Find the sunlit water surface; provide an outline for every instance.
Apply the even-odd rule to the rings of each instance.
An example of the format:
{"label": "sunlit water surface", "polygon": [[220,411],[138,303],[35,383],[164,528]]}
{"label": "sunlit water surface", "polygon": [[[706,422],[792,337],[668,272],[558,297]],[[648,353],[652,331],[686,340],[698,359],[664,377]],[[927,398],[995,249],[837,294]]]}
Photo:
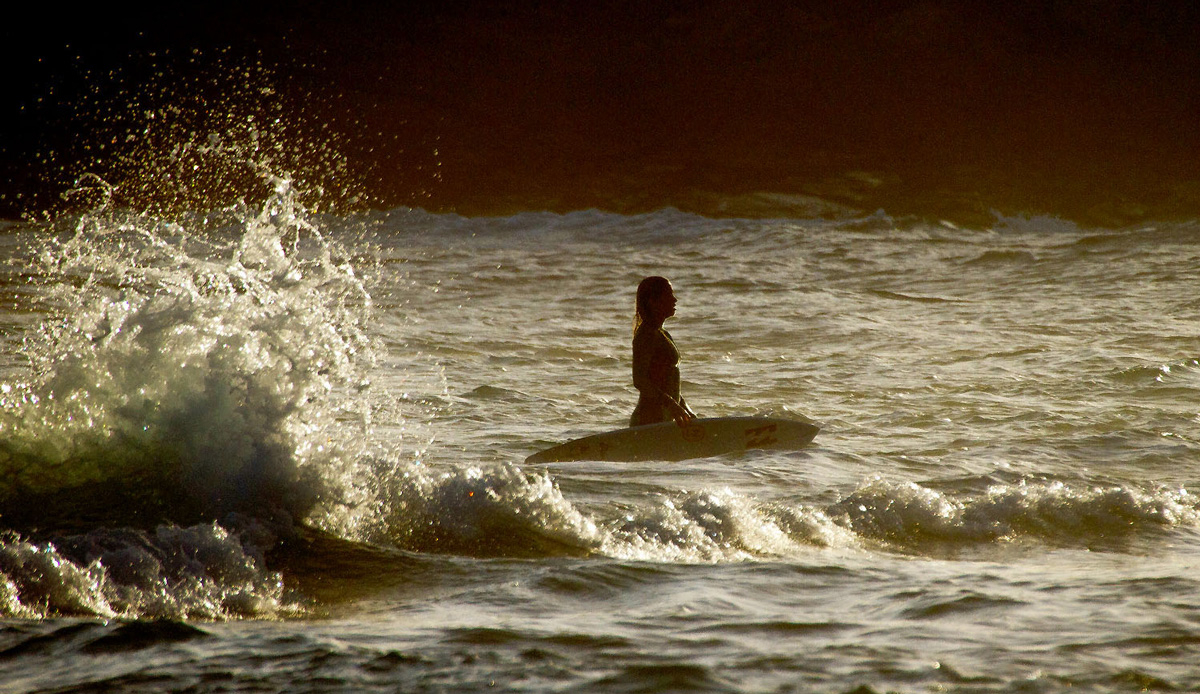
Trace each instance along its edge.
{"label": "sunlit water surface", "polygon": [[[712,220],[668,210],[640,217],[587,212],[474,219],[404,210],[356,217],[314,217],[295,207],[282,181],[272,202],[202,230],[110,214],[81,220],[77,229],[8,228],[2,301],[4,385],[1,460],[7,498],[37,498],[36,513],[18,509],[0,543],[0,691],[31,691],[525,691],[1138,691],[1200,688],[1200,509],[1196,433],[1200,418],[1200,228],[1194,222],[1098,233],[1050,219],[1000,219],[985,232],[877,217],[845,220]],[[671,463],[521,463],[539,447],[623,425],[636,399],[628,364],[634,287],[645,274],[669,276],[680,302],[669,327],[681,351],[684,395],[702,416],[803,413],[824,425],[811,448]],[[151,509],[189,509],[170,523],[124,508],[132,486]],[[317,540],[288,543],[297,526],[320,532]]]}

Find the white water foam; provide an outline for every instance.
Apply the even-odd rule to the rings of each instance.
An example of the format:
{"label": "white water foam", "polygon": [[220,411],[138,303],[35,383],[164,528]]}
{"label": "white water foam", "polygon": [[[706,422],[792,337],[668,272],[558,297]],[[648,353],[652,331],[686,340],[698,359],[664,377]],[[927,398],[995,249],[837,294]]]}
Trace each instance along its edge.
{"label": "white water foam", "polygon": [[142,484],[179,492],[211,516],[230,510],[267,509],[300,520],[315,512],[324,524],[354,523],[353,510],[367,494],[354,467],[358,445],[352,431],[370,425],[369,371],[376,351],[364,325],[371,311],[370,295],[345,250],[326,238],[296,202],[286,181],[274,178],[274,194],[261,211],[228,210],[236,224],[222,232],[193,232],[179,224],[136,215],[107,214],[81,217],[71,235],[42,249],[35,266],[56,316],[26,342],[33,368],[28,381],[5,385],[0,407],[2,497],[44,493],[96,483]]}

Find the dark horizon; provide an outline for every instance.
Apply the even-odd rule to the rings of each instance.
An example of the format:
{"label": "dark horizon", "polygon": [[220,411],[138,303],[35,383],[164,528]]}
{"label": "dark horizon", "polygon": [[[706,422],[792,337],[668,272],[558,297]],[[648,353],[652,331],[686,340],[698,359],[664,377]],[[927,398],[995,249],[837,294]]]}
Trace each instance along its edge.
{"label": "dark horizon", "polygon": [[[1200,8],[1184,2],[1137,3],[1114,0],[992,3],[937,0],[825,3],[754,0],[742,3],[488,3],[466,0],[446,3],[369,4],[341,8],[332,3],[171,9],[176,15],[114,17],[94,9],[4,30],[12,83],[4,88],[0,218],[51,207],[64,186],[37,157],[52,149],[60,159],[95,157],[99,144],[119,148],[119,138],[65,114],[114,68],[135,72],[145,56],[177,56],[218,54],[260,60],[274,71],[280,100],[308,112],[311,128],[335,135],[347,167],[362,183],[376,208],[404,205],[471,215],[591,208],[633,213],[669,206],[709,214],[813,213],[815,199],[849,208],[984,224],[992,212],[1054,214],[1089,225],[1118,226],[1157,219],[1200,218]],[[80,171],[75,162],[55,161],[62,171]]]}

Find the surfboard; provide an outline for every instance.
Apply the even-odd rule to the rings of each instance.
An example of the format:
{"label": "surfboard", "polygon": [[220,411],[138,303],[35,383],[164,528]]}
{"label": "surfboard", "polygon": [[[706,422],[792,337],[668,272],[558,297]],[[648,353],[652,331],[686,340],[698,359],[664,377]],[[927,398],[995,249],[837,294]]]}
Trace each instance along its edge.
{"label": "surfboard", "polygon": [[802,448],[811,442],[819,430],[819,425],[805,417],[797,419],[754,416],[698,418],[684,427],[668,422],[621,429],[579,438],[538,452],[526,458],[525,463],[564,462],[586,460],[623,462],[656,460],[671,461],[708,457],[756,449],[794,450]]}

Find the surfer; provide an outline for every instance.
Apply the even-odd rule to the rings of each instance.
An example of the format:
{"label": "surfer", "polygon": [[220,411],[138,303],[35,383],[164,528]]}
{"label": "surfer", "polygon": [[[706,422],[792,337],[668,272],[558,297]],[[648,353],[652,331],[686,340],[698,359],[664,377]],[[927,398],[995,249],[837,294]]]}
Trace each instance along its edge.
{"label": "surfer", "polygon": [[637,288],[633,340],[633,382],[639,393],[639,399],[630,421],[631,427],[673,420],[681,427],[696,417],[687,405],[680,392],[679,353],[670,335],[663,327],[665,320],[675,314],[676,298],[670,283],[665,277],[651,276],[642,280]]}

